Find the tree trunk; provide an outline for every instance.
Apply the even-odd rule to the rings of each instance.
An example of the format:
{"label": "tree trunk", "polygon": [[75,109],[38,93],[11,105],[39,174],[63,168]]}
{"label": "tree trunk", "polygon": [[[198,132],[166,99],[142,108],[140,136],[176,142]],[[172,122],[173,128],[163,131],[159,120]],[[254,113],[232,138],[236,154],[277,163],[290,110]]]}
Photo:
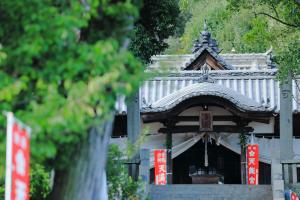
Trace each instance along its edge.
{"label": "tree trunk", "polygon": [[55,179],[54,187],[48,199],[59,200],[103,200],[107,199],[106,181],[105,170],[107,155],[107,151],[112,128],[113,121],[111,120],[105,122],[101,125],[93,127],[90,131],[86,140],[81,142],[83,143],[78,150],[77,155],[74,155],[74,159],[70,162],[69,167],[66,172],[60,174],[56,174]]}

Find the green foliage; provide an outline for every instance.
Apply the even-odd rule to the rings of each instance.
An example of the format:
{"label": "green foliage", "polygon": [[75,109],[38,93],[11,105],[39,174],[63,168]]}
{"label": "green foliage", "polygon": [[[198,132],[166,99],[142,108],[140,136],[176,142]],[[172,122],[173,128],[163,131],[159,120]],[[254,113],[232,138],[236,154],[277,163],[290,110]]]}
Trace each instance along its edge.
{"label": "green foliage", "polygon": [[[32,198],[43,198],[47,192],[46,175],[41,168],[34,165],[34,163],[41,163],[49,169],[62,169],[67,166],[79,142],[85,138],[88,131],[94,125],[104,121],[114,109],[114,105],[118,96],[123,95],[127,96],[134,92],[140,83],[145,77],[143,64],[134,55],[138,56],[145,61],[149,59],[152,54],[160,53],[167,45],[163,40],[175,33],[180,32],[176,25],[183,23],[177,1],[169,0],[162,1],[152,0],[145,1],[143,7],[141,1],[135,0],[130,1],[124,0],[48,0],[44,1],[36,0],[13,1],[9,0],[1,0],[0,8],[0,111],[6,110],[14,112],[17,117],[32,128],[31,143],[31,157],[32,167],[36,169],[40,178],[34,177],[32,193]],[[6,120],[4,116],[0,115],[0,157],[5,158],[5,128]],[[4,159],[0,159],[0,181],[4,180]],[[136,187],[134,183],[121,185],[127,190],[132,190]],[[128,41],[132,38],[131,51],[128,50]],[[127,181],[131,180],[123,178]]]}
{"label": "green foliage", "polygon": [[279,64],[280,69],[279,72],[279,78],[280,80],[284,80],[287,76],[290,72],[291,73],[293,77],[300,74],[300,36],[297,38],[295,38],[287,44],[286,43],[285,48],[281,48],[283,49],[277,53],[279,54],[275,57],[275,61]]}
{"label": "green foliage", "polygon": [[[229,4],[228,3],[228,8],[234,11],[244,8],[250,9],[257,15],[262,15],[270,18],[271,19],[290,27],[296,28],[300,28],[300,2],[296,0],[284,0],[286,1],[278,0],[255,0],[251,1],[239,0],[227,0]],[[260,9],[263,7],[265,9]]]}
{"label": "green foliage", "polygon": [[0,187],[0,198],[3,198],[4,200],[5,194],[5,188],[4,184],[1,184]]}
{"label": "green foliage", "polygon": [[[185,32],[181,38],[175,38],[169,41],[171,46],[167,52],[168,53],[188,53],[194,41],[199,35],[203,25],[204,19],[207,19],[209,28],[213,35],[219,42],[223,52],[230,52],[233,46],[237,52],[265,52],[271,45],[275,47],[278,41],[278,36],[282,33],[279,29],[283,28],[261,15],[254,15],[252,8],[244,7],[235,8],[235,10],[227,9],[233,6],[227,1],[212,1],[200,0],[198,1],[187,1],[191,4],[188,7],[193,16],[186,25]],[[261,5],[255,9],[258,12],[269,8],[265,5]],[[199,12],[200,9],[204,12]],[[236,1],[240,3],[243,1]]]}
{"label": "green foliage", "polygon": [[[129,95],[135,90],[144,77],[143,66],[124,45],[132,30],[127,27],[132,26],[139,13],[139,8],[130,1],[119,0],[115,1],[110,0],[62,1],[51,0],[43,1],[37,0],[21,1],[2,0],[0,4],[0,42],[1,46],[0,53],[0,111],[6,110],[13,111],[18,117],[32,128],[31,147],[31,157],[32,163],[42,163],[49,168],[63,168],[68,164],[72,152],[80,140],[84,139],[90,127],[106,119],[109,113],[113,111],[116,98],[120,95]],[[0,115],[0,157],[5,158],[5,127],[6,121],[4,116]],[[0,169],[4,169],[4,159],[0,159]],[[2,173],[0,179],[5,178]]]}
{"label": "green foliage", "polygon": [[166,39],[174,34],[181,34],[185,22],[187,17],[185,14],[180,12],[179,6],[177,0],[143,0],[144,3],[141,9],[140,16],[139,20],[135,23],[134,33],[130,47],[131,51],[144,62],[148,62],[151,56],[155,55],[160,53],[168,47],[168,44],[164,41]]}
{"label": "green foliage", "polygon": [[[266,20],[261,17],[254,18],[251,10],[242,9],[238,12],[233,12],[227,8],[228,4],[226,0],[219,1],[215,0],[210,1],[206,0],[199,0],[197,1],[191,1],[185,2],[191,4],[186,7],[192,15],[190,19],[186,24],[184,34],[179,38],[174,37],[168,40],[170,46],[166,53],[171,54],[181,54],[190,53],[190,50],[193,45],[195,39],[199,37],[200,33],[203,29],[204,20],[206,19],[208,23],[208,27],[212,34],[219,42],[220,48],[223,49],[222,53],[229,52],[234,48],[238,52],[259,52],[266,51],[271,45],[269,41],[270,35],[268,26],[263,26],[266,24]],[[265,34],[256,34],[261,31]]]}
{"label": "green foliage", "polygon": [[127,165],[124,164],[125,160],[124,158],[126,157],[119,149],[117,145],[111,145],[108,154],[107,169],[108,189],[109,199],[132,200],[136,199],[140,199],[143,191],[141,188],[143,187],[141,181],[136,182],[132,180],[132,179],[128,174],[128,172]]}
{"label": "green foliage", "polygon": [[247,138],[245,134],[243,133],[239,135],[240,143],[241,148],[246,148],[247,142]]}
{"label": "green foliage", "polygon": [[182,8],[189,11],[192,15],[190,19],[186,24],[184,34],[180,37],[174,37],[168,40],[169,47],[165,52],[169,54],[178,54],[189,53],[194,41],[200,34],[204,20],[207,19],[209,29],[214,37],[218,41],[223,53],[230,52],[234,48],[237,53],[254,52],[265,52],[272,46],[276,56],[276,61],[280,70],[279,76],[280,80],[284,79],[289,71],[292,71],[294,75],[300,74],[299,65],[300,10],[300,2],[292,0],[283,1],[277,0],[256,0],[252,1],[240,0],[195,0],[191,1],[181,0],[180,4]]}
{"label": "green foliage", "polygon": [[[35,200],[41,200],[46,198],[50,191],[50,179],[49,172],[46,171],[44,167],[38,164],[33,164],[30,170],[30,199]],[[0,199],[4,197],[5,193],[5,188],[4,181],[1,180],[0,183]]]}
{"label": "green foliage", "polygon": [[31,168],[30,175],[30,199],[35,200],[41,200],[46,198],[46,197],[49,193],[51,188],[50,187],[50,179],[49,172],[46,171],[44,167],[38,164],[34,164]]}
{"label": "green foliage", "polygon": [[[250,41],[253,35],[265,35],[266,37],[258,41],[253,41],[253,44],[259,45],[259,41],[269,41],[274,46],[277,55],[275,59],[279,67],[279,76],[278,76],[281,81],[285,79],[288,74],[291,73],[294,75],[300,75],[299,65],[300,55],[299,49],[300,31],[300,2],[292,0],[281,1],[277,0],[256,0],[251,2],[247,1],[228,0],[230,10],[236,10],[242,8],[252,9],[256,16],[263,16],[266,23],[262,24],[253,24],[253,29],[248,33],[250,37],[247,41]],[[269,32],[265,30],[265,32],[263,27],[269,27]]]}
{"label": "green foliage", "polygon": [[2,51],[2,45],[0,45],[0,65],[1,63],[2,62],[6,59],[7,55],[6,56],[5,52]]}
{"label": "green foliage", "polygon": [[[249,48],[248,48],[250,52],[265,52],[269,47],[270,49],[270,43],[267,41],[271,41],[271,37],[272,37],[271,33],[267,30],[268,26],[267,20],[260,18],[253,18],[250,22],[250,28],[242,37],[242,38],[244,42]],[[261,42],[264,41],[266,42]]]}

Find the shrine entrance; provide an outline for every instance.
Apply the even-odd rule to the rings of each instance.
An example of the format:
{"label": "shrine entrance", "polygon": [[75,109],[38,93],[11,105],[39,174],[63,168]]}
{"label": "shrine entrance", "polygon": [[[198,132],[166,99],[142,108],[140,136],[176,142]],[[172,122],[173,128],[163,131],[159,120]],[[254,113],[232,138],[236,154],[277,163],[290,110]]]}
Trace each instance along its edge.
{"label": "shrine entrance", "polygon": [[207,148],[208,166],[205,166],[205,143],[200,140],[194,145],[186,151],[180,155],[173,159],[173,183],[176,184],[241,184],[240,155],[226,148],[221,145],[217,145],[214,140],[213,140],[207,144]]}
{"label": "shrine entrance", "polygon": [[[205,144],[203,141],[199,141],[189,149],[180,155],[173,159],[173,184],[230,184],[241,184],[240,155],[221,145],[218,145],[213,141],[207,145],[208,159],[208,165],[209,166],[205,167]],[[266,163],[260,162],[259,167],[260,168],[259,175],[259,184],[271,184],[271,165]],[[196,175],[202,176],[202,180],[195,178],[192,177]]]}

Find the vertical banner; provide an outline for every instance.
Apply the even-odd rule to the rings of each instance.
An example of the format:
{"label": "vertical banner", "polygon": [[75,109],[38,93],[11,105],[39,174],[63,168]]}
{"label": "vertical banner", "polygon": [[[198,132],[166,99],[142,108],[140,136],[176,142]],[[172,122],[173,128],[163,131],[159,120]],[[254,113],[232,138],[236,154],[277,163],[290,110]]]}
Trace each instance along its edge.
{"label": "vertical banner", "polygon": [[290,199],[293,200],[299,200],[299,198],[297,194],[297,193],[294,192],[290,190]]}
{"label": "vertical banner", "polygon": [[293,192],[293,191],[289,189],[290,190],[285,190],[285,200],[299,200],[299,198],[296,192]]}
{"label": "vertical banner", "polygon": [[248,145],[247,146],[247,150],[246,154],[247,158],[247,169],[248,185],[258,185],[259,169],[259,148],[258,144],[250,144]]}
{"label": "vertical banner", "polygon": [[166,149],[156,149],[158,150],[154,150],[154,154],[155,178],[155,185],[165,185],[167,184],[166,161],[166,153],[167,153]]}
{"label": "vertical banner", "polygon": [[29,168],[30,166],[30,129],[21,122],[15,118],[12,113],[7,113],[7,133],[6,156],[6,170],[5,193],[5,200],[29,200],[30,180]]}

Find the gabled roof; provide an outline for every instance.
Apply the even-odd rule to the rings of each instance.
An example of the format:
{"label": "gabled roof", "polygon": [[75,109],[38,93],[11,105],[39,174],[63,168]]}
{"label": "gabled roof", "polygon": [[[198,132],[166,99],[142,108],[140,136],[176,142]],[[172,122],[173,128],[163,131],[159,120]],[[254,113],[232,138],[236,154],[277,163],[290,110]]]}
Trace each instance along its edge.
{"label": "gabled roof", "polygon": [[201,34],[200,38],[196,40],[192,50],[192,52],[194,55],[185,65],[185,70],[196,70],[201,68],[201,67],[205,62],[215,69],[227,70],[234,69],[231,65],[224,60],[219,54],[221,51],[219,50],[217,41],[211,37],[211,33],[207,30],[206,20],[204,24],[204,29],[201,33]]}
{"label": "gabled roof", "polygon": [[[216,68],[223,70],[230,70],[234,69],[232,65],[228,64],[221,56],[210,48],[205,46],[201,48],[194,54],[194,55],[186,64],[185,62],[185,66],[184,70],[191,70],[195,69],[194,66],[195,66],[202,61],[201,60],[205,58],[206,57],[210,57],[210,56],[214,59],[216,67],[217,65],[218,67]],[[204,60],[203,60],[202,62],[208,62]],[[212,65],[211,67],[213,67]]]}
{"label": "gabled roof", "polygon": [[[224,59],[226,63],[230,63],[231,66],[236,70],[265,70],[275,68],[274,64],[271,59],[272,55],[270,50],[264,53],[242,53],[244,54],[233,53],[219,54],[220,57]],[[186,67],[185,65],[195,58],[196,54],[185,54],[181,55],[156,55],[151,58],[152,64],[147,67],[147,70],[154,70],[156,71],[162,69],[172,71],[180,71],[185,69]]]}

